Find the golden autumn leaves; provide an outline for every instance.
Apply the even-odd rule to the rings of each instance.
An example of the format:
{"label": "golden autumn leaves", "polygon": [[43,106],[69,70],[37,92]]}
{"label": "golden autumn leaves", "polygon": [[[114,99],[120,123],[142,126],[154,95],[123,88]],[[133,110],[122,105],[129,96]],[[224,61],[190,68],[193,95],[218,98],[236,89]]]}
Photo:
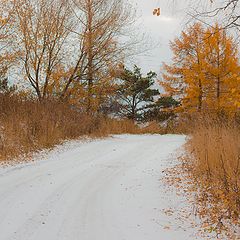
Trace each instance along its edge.
{"label": "golden autumn leaves", "polygon": [[228,112],[235,112],[240,106],[240,68],[238,56],[238,49],[231,36],[227,35],[226,31],[216,24],[214,27],[204,28],[200,23],[196,23],[183,32],[180,37],[171,42],[171,47],[173,54],[173,59],[172,64],[164,64],[164,72],[163,77],[164,79],[161,84],[169,95],[181,97],[182,102],[182,110],[187,111],[206,111],[224,110]]}
{"label": "golden autumn leaves", "polygon": [[161,15],[161,11],[160,8],[155,8],[153,11],[153,15],[160,16]]}

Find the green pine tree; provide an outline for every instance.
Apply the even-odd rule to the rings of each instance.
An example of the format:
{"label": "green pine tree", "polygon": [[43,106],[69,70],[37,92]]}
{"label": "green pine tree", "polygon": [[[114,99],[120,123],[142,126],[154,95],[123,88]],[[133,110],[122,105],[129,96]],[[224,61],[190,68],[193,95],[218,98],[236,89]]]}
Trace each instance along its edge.
{"label": "green pine tree", "polygon": [[142,120],[145,111],[151,106],[154,101],[154,96],[160,95],[158,89],[153,89],[153,87],[157,74],[152,71],[148,72],[146,76],[143,76],[139,67],[135,65],[133,70],[131,70],[124,68],[122,72],[118,76],[119,81],[117,91],[118,100],[119,108],[119,114],[130,119],[140,121],[138,120]]}

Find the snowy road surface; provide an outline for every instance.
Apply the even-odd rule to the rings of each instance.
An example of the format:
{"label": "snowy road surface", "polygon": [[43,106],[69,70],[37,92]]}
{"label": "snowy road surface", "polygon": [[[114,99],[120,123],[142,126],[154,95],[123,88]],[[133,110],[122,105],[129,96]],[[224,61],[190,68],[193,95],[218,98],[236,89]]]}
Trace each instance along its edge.
{"label": "snowy road surface", "polygon": [[166,186],[159,180],[164,169],[171,166],[174,152],[185,142],[185,137],[177,135],[145,135],[141,136],[131,135],[122,135],[110,138],[85,142],[75,141],[52,151],[40,161],[0,169],[0,240],[166,240],[182,240],[193,239],[191,231],[186,230],[163,212],[164,208],[184,204],[182,198],[173,192],[166,193]]}

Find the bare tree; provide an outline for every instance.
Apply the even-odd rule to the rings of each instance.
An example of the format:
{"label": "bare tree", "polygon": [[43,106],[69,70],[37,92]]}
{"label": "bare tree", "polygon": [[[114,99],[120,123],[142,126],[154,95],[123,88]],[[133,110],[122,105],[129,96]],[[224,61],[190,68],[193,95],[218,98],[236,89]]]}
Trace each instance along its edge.
{"label": "bare tree", "polygon": [[63,60],[64,45],[68,36],[70,31],[67,27],[70,23],[71,13],[69,8],[65,0],[15,0],[14,4],[15,16],[15,22],[16,38],[18,41],[21,52],[21,61],[23,62],[25,71],[26,77],[29,82],[34,89],[40,102],[48,96],[48,89],[52,75],[58,66]]}
{"label": "bare tree", "polygon": [[21,52],[20,60],[23,64],[24,73],[28,82],[34,90],[40,102],[44,100],[49,96],[58,95],[63,100],[76,99],[75,95],[79,95],[79,99],[90,113],[95,103],[100,104],[113,89],[113,70],[132,50],[137,43],[139,43],[136,39],[130,38],[132,25],[135,21],[135,12],[131,4],[128,4],[126,0],[42,0],[38,1],[34,0],[14,0],[14,32],[16,41]]}
{"label": "bare tree", "polygon": [[62,93],[62,98],[66,98],[72,92],[68,90],[75,81],[81,82],[87,93],[85,101],[87,106],[87,111],[90,112],[93,105],[93,102],[96,97],[95,89],[99,89],[99,82],[101,85],[101,80],[108,78],[112,69],[124,59],[127,50],[129,50],[131,45],[127,40],[126,42],[127,29],[134,21],[134,12],[132,6],[123,0],[71,0],[71,6],[75,15],[77,23],[75,31],[78,41],[79,42],[75,44],[80,46],[78,49],[78,56],[71,75],[68,80]]}
{"label": "bare tree", "polygon": [[239,30],[240,24],[240,1],[238,0],[227,0],[223,1],[211,0],[200,0],[195,2],[192,2],[190,6],[189,4],[191,10],[188,13],[193,19],[198,20],[208,25],[212,25],[212,22],[216,22],[217,21],[221,23],[222,28],[234,28],[238,30]]}
{"label": "bare tree", "polygon": [[234,27],[240,27],[240,1],[238,0],[229,0],[223,1],[219,4],[216,0],[210,0],[212,3],[216,5],[217,6],[212,8],[214,9],[205,13],[205,15],[211,16],[210,17],[219,15],[221,16],[225,26],[224,25],[225,28]]}

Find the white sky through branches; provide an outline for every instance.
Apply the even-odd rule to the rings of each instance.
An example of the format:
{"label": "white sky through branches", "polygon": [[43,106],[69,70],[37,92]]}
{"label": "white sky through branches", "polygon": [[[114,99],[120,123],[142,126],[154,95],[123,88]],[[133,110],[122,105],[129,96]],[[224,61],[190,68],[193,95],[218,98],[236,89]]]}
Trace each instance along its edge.
{"label": "white sky through branches", "polygon": [[[159,73],[162,62],[169,62],[172,56],[169,45],[170,40],[174,40],[175,37],[179,36],[180,32],[184,29],[187,23],[194,21],[195,17],[192,16],[197,16],[197,13],[204,12],[215,9],[218,5],[216,4],[219,2],[212,2],[212,4],[210,0],[128,0],[135,4],[138,13],[141,17],[140,22],[140,31],[145,32],[148,37],[154,42],[159,45],[147,53],[147,56],[142,56],[137,58],[137,64],[141,67],[144,73],[150,70],[157,71],[155,72]],[[161,13],[160,17],[154,16],[152,13],[154,8],[158,8],[159,6],[161,9]],[[202,19],[204,24],[213,23],[213,18],[207,19]],[[154,46],[156,44],[151,44]]]}
{"label": "white sky through branches", "polygon": [[[142,56],[136,58],[136,63],[142,68],[143,72],[147,72],[150,70],[156,71],[158,73],[160,72],[160,68],[163,61],[168,62],[171,60],[171,52],[169,46],[169,41],[174,39],[180,32],[184,22],[185,10],[182,3],[181,5],[182,0],[175,3],[171,1],[165,0],[131,0],[135,2],[137,10],[141,17],[140,21],[141,31],[145,32],[148,38],[150,38],[153,43],[154,48],[149,51]],[[153,9],[158,7],[162,8],[161,9],[161,17],[153,16]]]}

